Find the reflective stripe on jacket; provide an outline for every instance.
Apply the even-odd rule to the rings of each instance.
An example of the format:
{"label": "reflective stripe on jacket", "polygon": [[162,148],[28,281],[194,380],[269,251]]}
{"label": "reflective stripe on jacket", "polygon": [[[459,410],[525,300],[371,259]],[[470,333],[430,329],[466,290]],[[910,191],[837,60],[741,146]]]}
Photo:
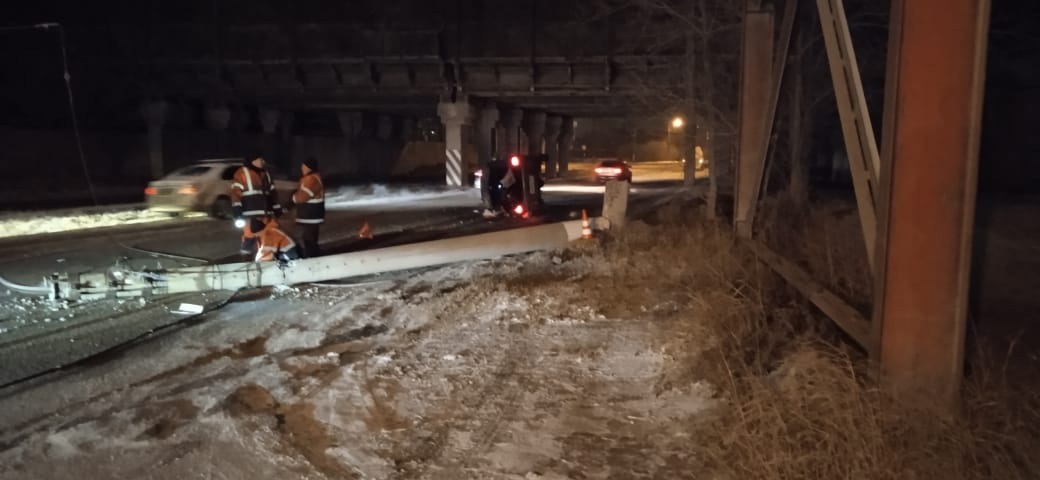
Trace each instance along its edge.
{"label": "reflective stripe on jacket", "polygon": [[280,207],[273,198],[275,194],[274,185],[269,174],[266,170],[260,171],[244,166],[236,170],[231,186],[230,193],[233,207],[241,206],[243,215],[247,217],[264,215]]}
{"label": "reflective stripe on jacket", "polygon": [[324,222],[325,211],[324,187],[319,174],[313,171],[301,178],[299,188],[293,195],[293,202],[297,205],[296,222],[303,224],[316,224]]}
{"label": "reflective stripe on jacket", "polygon": [[293,251],[296,247],[295,242],[285,233],[279,228],[277,223],[272,220],[267,225],[259,234],[258,250],[256,256],[256,262],[269,261],[274,261],[278,256],[278,254],[284,254],[291,257],[295,256]]}

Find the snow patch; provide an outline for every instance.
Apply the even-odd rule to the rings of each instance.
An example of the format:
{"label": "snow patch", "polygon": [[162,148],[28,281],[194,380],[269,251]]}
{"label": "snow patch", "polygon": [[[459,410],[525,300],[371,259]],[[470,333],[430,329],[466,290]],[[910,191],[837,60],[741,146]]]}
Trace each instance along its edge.
{"label": "snow patch", "polygon": [[267,341],[266,346],[267,351],[272,354],[290,350],[313,348],[319,346],[322,340],[325,336],[324,332],[304,330],[294,328],[290,328],[283,332],[279,335]]}
{"label": "snow patch", "polygon": [[156,222],[171,219],[168,215],[147,210],[136,210],[130,210],[100,213],[74,212],[51,216],[45,211],[37,212],[22,212],[0,216],[0,238],[46,233],[53,233],[77,230],[133,224]]}
{"label": "snow patch", "polygon": [[341,187],[326,193],[326,206],[331,207],[360,207],[390,205],[400,203],[420,201],[464,200],[468,203],[475,199],[479,200],[479,193],[476,189],[468,190],[447,189],[428,186],[391,186],[380,184],[373,185]]}

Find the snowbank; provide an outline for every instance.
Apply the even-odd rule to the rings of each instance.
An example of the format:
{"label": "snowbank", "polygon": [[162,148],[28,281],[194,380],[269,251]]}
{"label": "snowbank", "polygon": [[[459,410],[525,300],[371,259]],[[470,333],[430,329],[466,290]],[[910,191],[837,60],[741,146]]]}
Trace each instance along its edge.
{"label": "snowbank", "polygon": [[63,210],[56,214],[43,211],[9,213],[0,215],[0,238],[70,231],[113,226],[156,222],[171,219],[168,215],[141,209],[132,209],[108,212],[98,212]]}
{"label": "snowbank", "polygon": [[413,202],[449,201],[456,200],[467,201],[480,198],[479,190],[469,188],[462,189],[423,185],[406,185],[402,186],[392,185],[374,184],[375,185],[339,187],[326,193],[326,204],[330,207],[358,207],[379,206]]}
{"label": "snowbank", "polygon": [[[714,404],[712,388],[696,382],[666,383],[673,360],[667,343],[676,336],[660,329],[682,309],[661,307],[667,300],[637,293],[619,280],[617,266],[595,248],[539,253],[453,265],[379,283],[285,287],[254,293],[208,316],[199,324],[161,337],[99,365],[71,372],[60,380],[0,397],[0,478],[195,478],[217,472],[224,478],[529,478],[688,477],[690,440],[687,426]],[[669,290],[649,283],[646,291],[667,294]]]}

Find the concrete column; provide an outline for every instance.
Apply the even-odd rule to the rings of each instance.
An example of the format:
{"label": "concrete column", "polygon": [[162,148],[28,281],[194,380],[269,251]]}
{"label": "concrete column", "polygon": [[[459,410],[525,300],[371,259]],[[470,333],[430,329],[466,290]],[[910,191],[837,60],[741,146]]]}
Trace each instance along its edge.
{"label": "concrete column", "polygon": [[569,168],[569,164],[571,157],[571,153],[575,136],[575,127],[577,122],[571,117],[565,116],[562,121],[561,130],[557,143],[558,153],[558,173],[562,174],[567,172]]}
{"label": "concrete column", "polygon": [[204,121],[207,129],[215,131],[226,131],[230,123],[231,111],[227,107],[221,106],[210,106],[205,108],[204,115]]}
{"label": "concrete column", "polygon": [[476,136],[478,144],[478,153],[480,166],[483,167],[487,165],[496,154],[494,150],[496,146],[494,141],[495,127],[499,119],[499,111],[496,105],[492,101],[481,109],[477,125],[478,131]]}
{"label": "concrete column", "polygon": [[519,132],[523,116],[523,110],[516,108],[505,108],[500,110],[501,115],[500,119],[502,127],[502,141],[499,147],[499,154],[500,158],[506,158],[515,153],[519,153]]}
{"label": "concrete column", "polygon": [[290,167],[288,159],[283,153],[281,144],[282,142],[281,138],[275,136],[278,131],[280,117],[280,113],[277,109],[267,108],[259,108],[257,112],[257,116],[263,133],[265,134],[262,140],[264,147],[264,152],[268,154],[274,154],[268,160],[279,167],[282,171],[287,171]]}
{"label": "concrete column", "polygon": [[244,106],[236,105],[229,108],[229,114],[228,129],[233,132],[237,133],[241,133],[245,131],[250,121],[250,116],[248,111]]}
{"label": "concrete column", "polygon": [[392,137],[394,120],[392,116],[387,114],[381,114],[377,117],[376,134],[377,138],[384,141],[388,140]]}
{"label": "concrete column", "polygon": [[280,117],[280,110],[269,108],[260,108],[258,111],[258,118],[264,134],[271,135],[276,133],[278,128]]}
{"label": "concrete column", "polygon": [[558,139],[561,131],[562,123],[562,117],[555,115],[547,116],[546,122],[545,135],[545,153],[549,156],[545,166],[545,174],[547,178],[553,178],[559,175],[558,161],[559,159],[559,150]]}
{"label": "concrete column", "polygon": [[464,96],[455,102],[443,101],[438,105],[438,113],[445,129],[446,171],[446,184],[450,186],[462,187],[467,176],[464,171],[464,166],[473,163],[463,158],[464,151],[464,127],[470,124],[473,116],[473,110]]}
{"label": "concrete column", "polygon": [[417,119],[413,117],[402,117],[402,127],[400,133],[400,137],[403,142],[410,142],[415,140],[418,126],[417,125]]}
{"label": "concrete column", "polygon": [[293,173],[298,170],[298,165],[295,164],[293,156],[293,144],[292,127],[294,119],[294,112],[281,112],[278,125],[278,144],[277,148],[278,162],[283,165],[288,165]]}
{"label": "concrete column", "polygon": [[163,153],[162,133],[166,120],[168,105],[164,100],[146,102],[141,105],[140,111],[146,123],[147,129],[147,140],[146,138],[150,167],[150,172],[153,179],[161,178],[165,172]]}
{"label": "concrete column", "polygon": [[363,127],[363,117],[362,112],[356,111],[342,111],[337,113],[340,128],[343,134],[350,139],[355,139],[360,133]]}
{"label": "concrete column", "polygon": [[528,142],[527,154],[531,155],[543,153],[542,148],[546,126],[546,115],[544,111],[528,110],[524,112],[524,129]]}

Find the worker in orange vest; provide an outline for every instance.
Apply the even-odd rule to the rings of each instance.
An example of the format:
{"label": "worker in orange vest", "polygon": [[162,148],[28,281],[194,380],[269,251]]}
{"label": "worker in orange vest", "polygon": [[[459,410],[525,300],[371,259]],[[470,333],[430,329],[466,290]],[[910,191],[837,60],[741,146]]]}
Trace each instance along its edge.
{"label": "worker in orange vest", "polygon": [[261,219],[269,215],[280,216],[282,212],[277,196],[274,183],[269,172],[266,168],[265,160],[261,154],[245,156],[243,166],[235,172],[230,189],[230,195],[236,224],[244,228],[241,243],[241,253],[250,255],[256,252],[256,232],[248,230],[250,219],[257,218]]}
{"label": "worker in orange vest", "polygon": [[285,232],[281,230],[276,220],[272,217],[250,218],[249,230],[257,237],[258,247],[255,262],[273,261],[286,262],[300,258],[296,244]]}
{"label": "worker in orange vest", "polygon": [[324,189],[322,180],[318,170],[318,165],[316,157],[308,157],[301,163],[301,170],[302,176],[299,183],[299,188],[293,193],[292,201],[296,209],[296,217],[295,221],[299,230],[304,255],[309,258],[320,256],[318,240],[320,226],[324,222],[325,210]]}

